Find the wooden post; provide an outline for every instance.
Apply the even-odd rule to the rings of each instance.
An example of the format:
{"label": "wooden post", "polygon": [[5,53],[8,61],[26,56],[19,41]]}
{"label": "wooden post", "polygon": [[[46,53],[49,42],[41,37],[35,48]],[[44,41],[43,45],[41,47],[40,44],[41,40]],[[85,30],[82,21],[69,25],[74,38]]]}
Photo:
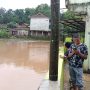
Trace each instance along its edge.
{"label": "wooden post", "polygon": [[50,60],[49,75],[49,80],[53,81],[57,81],[58,79],[58,59],[59,45],[59,23],[60,9],[60,0],[51,0],[51,36],[50,51]]}

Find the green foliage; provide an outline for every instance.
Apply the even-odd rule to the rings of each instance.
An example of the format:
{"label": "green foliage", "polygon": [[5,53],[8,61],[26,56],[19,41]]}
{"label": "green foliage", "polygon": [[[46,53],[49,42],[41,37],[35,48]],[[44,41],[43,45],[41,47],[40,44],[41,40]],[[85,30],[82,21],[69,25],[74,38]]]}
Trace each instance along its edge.
{"label": "green foliage", "polygon": [[[68,11],[63,13],[63,14],[60,15],[61,18],[59,19],[64,20],[68,20],[77,19],[81,19],[81,16],[76,15],[73,11],[69,11],[68,9]],[[76,33],[77,29],[75,29],[73,25],[73,27],[69,27],[72,25],[68,25],[68,22],[66,26],[64,23],[63,28],[63,34],[64,38],[67,34],[67,36],[71,36],[73,34],[70,32],[74,32],[75,31]]]}
{"label": "green foliage", "polygon": [[46,4],[42,4],[37,6],[35,11],[37,11],[34,13],[39,13],[39,12],[44,14],[45,15],[49,16],[48,17],[52,16],[50,15],[50,11],[51,9],[49,8],[51,7]]}
{"label": "green foliage", "polygon": [[[31,16],[38,13],[42,13],[47,16],[50,17],[51,17],[51,7],[46,4],[41,4],[39,5],[35,8],[31,8],[19,9],[13,10],[11,9],[7,10],[4,8],[0,8],[0,25],[2,23],[6,24],[11,22],[22,23],[29,23],[30,19],[29,21],[30,17]],[[80,17],[75,15],[73,12],[69,11],[68,11],[64,13],[60,16],[62,20],[63,19],[67,19],[80,18]]]}
{"label": "green foliage", "polygon": [[17,24],[15,22],[11,22],[7,24],[7,27],[10,28],[16,28]]}
{"label": "green foliage", "polygon": [[35,14],[35,9],[33,8],[25,8],[25,23],[28,23],[29,25],[30,21],[29,19],[31,18],[29,17]]}
{"label": "green foliage", "polygon": [[[27,23],[29,24],[30,22],[30,17],[35,14],[40,13],[41,13],[49,17],[51,17],[51,7],[46,4],[41,4],[39,5],[35,8],[31,8],[19,9],[13,10],[11,9],[7,10],[3,8],[0,8],[0,24],[8,24],[6,25],[10,28],[12,28],[16,27],[16,23],[20,24]],[[60,14],[60,18],[61,16],[60,20],[68,19],[72,19],[81,18],[80,16],[77,16],[73,13],[75,12],[68,11],[62,14]],[[62,25],[60,27],[61,30],[62,27],[62,31],[60,30],[60,36],[63,40],[63,38],[65,35],[70,35],[70,31],[73,31],[75,29],[68,26]]]}
{"label": "green foliage", "polygon": [[62,19],[77,19],[82,17],[76,15],[74,15],[76,14],[72,11],[67,10],[69,11],[66,12],[61,15],[62,17]]}
{"label": "green foliage", "polygon": [[0,15],[0,22],[2,25],[3,21],[3,17],[4,16]]}
{"label": "green foliage", "polygon": [[73,19],[75,16],[73,12],[69,11],[68,11],[64,13],[64,19]]}
{"label": "green foliage", "polygon": [[25,23],[25,14],[23,9],[16,9],[15,12],[14,12],[17,17],[19,25],[20,24]]}
{"label": "green foliage", "polygon": [[[72,42],[72,37],[66,37],[64,42]],[[83,37],[80,38],[81,42],[82,43],[83,43],[85,38]]]}
{"label": "green foliage", "polygon": [[4,15],[6,11],[6,9],[4,8],[0,8],[0,15]]}
{"label": "green foliage", "polygon": [[9,38],[10,36],[8,32],[6,32],[8,31],[4,29],[2,30],[1,28],[0,33],[0,38]]}
{"label": "green foliage", "polygon": [[15,22],[20,24],[27,23],[29,24],[30,22],[30,16],[31,16],[40,12],[50,17],[50,6],[49,6],[46,4],[42,4],[40,5],[39,5],[35,8],[31,8],[19,9],[13,10],[11,9],[7,10],[3,8],[0,8],[0,24],[6,24],[11,22]]}
{"label": "green foliage", "polygon": [[72,38],[70,37],[66,37],[65,40],[65,42],[71,42],[72,40]]}

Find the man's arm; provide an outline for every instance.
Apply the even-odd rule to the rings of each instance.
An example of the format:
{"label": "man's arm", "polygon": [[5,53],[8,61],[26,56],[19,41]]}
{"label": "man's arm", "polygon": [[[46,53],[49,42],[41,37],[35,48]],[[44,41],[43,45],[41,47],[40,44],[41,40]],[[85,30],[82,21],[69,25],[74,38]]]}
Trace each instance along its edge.
{"label": "man's arm", "polygon": [[82,54],[80,51],[76,50],[75,53],[76,54],[80,56],[81,58],[86,59],[87,59],[87,54],[85,53],[86,54]]}
{"label": "man's arm", "polygon": [[83,54],[80,52],[78,53],[80,57],[81,56],[83,59],[87,59],[87,55]]}
{"label": "man's arm", "polygon": [[72,56],[75,52],[72,48],[72,52],[68,54],[67,58],[68,56],[68,58],[72,57]]}

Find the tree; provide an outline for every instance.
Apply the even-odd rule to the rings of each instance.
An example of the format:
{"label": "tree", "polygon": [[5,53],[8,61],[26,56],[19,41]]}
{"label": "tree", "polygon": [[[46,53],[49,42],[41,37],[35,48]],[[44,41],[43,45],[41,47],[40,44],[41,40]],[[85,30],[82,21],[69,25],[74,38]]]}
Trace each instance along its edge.
{"label": "tree", "polygon": [[10,28],[16,28],[17,24],[18,23],[12,22],[11,22],[7,24],[7,27]]}
{"label": "tree", "polygon": [[50,6],[49,6],[46,4],[40,4],[42,5],[38,5],[36,8],[35,13],[39,13],[40,12],[48,16],[49,18],[51,15],[51,11]]}
{"label": "tree", "polygon": [[13,19],[14,11],[11,9],[10,9],[7,11],[6,12],[3,16],[3,23],[6,24],[12,21]]}
{"label": "tree", "polygon": [[3,17],[4,16],[0,15],[0,24],[3,24]]}
{"label": "tree", "polygon": [[0,8],[0,15],[4,15],[6,11],[6,9],[4,8]]}
{"label": "tree", "polygon": [[[60,14],[60,16],[61,18],[59,19],[63,21],[64,20],[76,19],[80,19],[82,17],[75,15],[75,13],[71,11],[67,11],[67,12]],[[70,27],[66,25],[63,25],[63,30],[62,28],[63,32],[63,33],[61,34],[66,35],[64,34],[69,35],[71,34],[69,33],[74,31],[75,32],[78,31],[74,28]]]}
{"label": "tree", "polygon": [[33,8],[25,8],[25,22],[29,24],[30,22],[29,18],[30,20],[30,16],[34,15],[35,13],[35,9]]}
{"label": "tree", "polygon": [[25,14],[23,9],[17,9],[14,11],[16,16],[17,16],[18,22],[20,24],[25,23]]}
{"label": "tree", "polygon": [[18,9],[14,10],[10,9],[6,11],[6,9],[4,8],[0,8],[0,23],[2,24],[6,24],[11,22],[15,22],[19,24],[28,23],[29,25],[30,21],[29,19],[31,18],[29,17],[40,12],[44,14],[49,17],[50,17],[50,6],[49,6],[46,4],[40,4],[42,5],[38,5],[36,8],[32,8]]}
{"label": "tree", "polygon": [[0,8],[0,24],[3,24],[3,18],[6,11],[6,9],[4,8]]}
{"label": "tree", "polygon": [[[67,34],[68,34],[68,33],[71,29],[71,27],[69,27],[63,24],[60,24],[60,28],[61,28],[60,32],[60,36],[64,39],[64,37],[63,36]],[[60,14],[60,19],[61,21],[70,19],[74,17],[74,15],[69,11],[65,12]]]}

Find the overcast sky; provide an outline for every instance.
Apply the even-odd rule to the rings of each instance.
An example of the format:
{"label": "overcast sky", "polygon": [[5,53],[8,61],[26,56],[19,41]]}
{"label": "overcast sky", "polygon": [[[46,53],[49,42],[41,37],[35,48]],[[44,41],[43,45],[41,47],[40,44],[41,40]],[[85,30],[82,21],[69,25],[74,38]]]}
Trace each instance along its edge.
{"label": "overcast sky", "polygon": [[[43,4],[48,3],[46,4],[50,5],[50,0],[0,0],[0,7],[2,7],[6,9],[6,10],[11,9],[15,10],[16,9],[23,9],[28,7],[29,8],[34,8],[41,4]],[[60,6],[61,8],[65,8],[65,0],[60,0],[60,4],[61,2]]]}

